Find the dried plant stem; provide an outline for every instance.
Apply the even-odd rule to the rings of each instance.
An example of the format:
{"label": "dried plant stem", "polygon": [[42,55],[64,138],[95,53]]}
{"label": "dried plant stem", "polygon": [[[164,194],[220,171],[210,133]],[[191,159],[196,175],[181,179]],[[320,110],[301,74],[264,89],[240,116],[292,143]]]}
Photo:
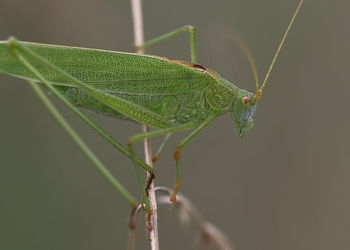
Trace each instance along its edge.
{"label": "dried plant stem", "polygon": [[[185,224],[189,224],[191,217],[198,228],[200,232],[200,247],[197,249],[206,249],[210,243],[215,247],[220,250],[235,250],[231,242],[221,230],[205,219],[197,208],[193,205],[191,201],[182,194],[178,192],[177,197],[177,201],[175,207],[177,209],[180,216],[180,220]],[[167,196],[158,196],[158,200],[159,204],[169,204],[174,205],[170,202],[170,198],[173,192],[174,191],[166,187],[159,186],[155,188],[156,191],[164,193]]]}
{"label": "dried plant stem", "polygon": [[[157,223],[157,206],[155,190],[154,185],[154,181],[152,181],[149,186],[148,192],[151,209],[151,214],[146,214],[146,225],[148,225],[149,234],[150,238],[151,250],[159,250],[158,224]],[[134,30],[134,42],[136,47],[140,46],[144,44],[144,37],[143,22],[142,13],[141,0],[131,0],[132,11]],[[144,139],[144,145],[145,161],[149,166],[153,167],[152,162],[152,152],[151,143],[149,139]],[[148,126],[143,125],[142,129],[144,133],[148,131]],[[139,49],[137,52],[142,54],[144,51]]]}

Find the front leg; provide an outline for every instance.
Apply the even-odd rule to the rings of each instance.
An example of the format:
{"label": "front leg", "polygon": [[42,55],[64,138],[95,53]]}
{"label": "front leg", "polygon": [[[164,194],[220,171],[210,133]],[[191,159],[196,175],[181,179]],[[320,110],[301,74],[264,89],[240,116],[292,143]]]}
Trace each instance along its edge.
{"label": "front leg", "polygon": [[176,196],[181,184],[180,177],[180,164],[181,152],[184,147],[200,132],[211,122],[214,120],[215,116],[211,116],[197,127],[179,143],[174,153],[174,159],[176,163],[176,179],[173,191],[173,193],[170,198],[171,203],[172,202],[176,202]]}

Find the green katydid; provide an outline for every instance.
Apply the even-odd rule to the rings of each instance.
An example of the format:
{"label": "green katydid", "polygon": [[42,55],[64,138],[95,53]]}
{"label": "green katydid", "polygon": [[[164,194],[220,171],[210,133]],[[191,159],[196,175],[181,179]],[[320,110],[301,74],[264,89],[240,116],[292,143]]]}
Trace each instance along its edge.
{"label": "green katydid", "polygon": [[[193,129],[191,133],[182,140],[174,152],[174,158],[176,162],[176,181],[174,190],[171,200],[176,201],[176,193],[180,186],[180,153],[190,140],[194,137],[216,118],[231,111],[237,134],[242,137],[253,127],[253,116],[277,57],[283,45],[291,27],[304,1],[300,0],[299,4],[285,32],[262,84],[260,86],[256,76],[256,94],[239,88],[226,80],[214,71],[197,64],[196,40],[195,29],[191,26],[187,26],[145,43],[141,48],[145,48],[184,31],[190,34],[192,62],[189,63],[156,56],[71,47],[22,42],[12,39],[0,43],[0,72],[38,82],[46,82],[52,85],[71,102],[76,106],[88,108],[105,114],[134,121],[148,126],[157,130],[131,137],[128,144],[130,152],[129,156],[135,163],[142,165],[133,154],[133,144],[141,139],[173,133],[179,131]],[[251,63],[252,68],[255,73],[255,65]]]}

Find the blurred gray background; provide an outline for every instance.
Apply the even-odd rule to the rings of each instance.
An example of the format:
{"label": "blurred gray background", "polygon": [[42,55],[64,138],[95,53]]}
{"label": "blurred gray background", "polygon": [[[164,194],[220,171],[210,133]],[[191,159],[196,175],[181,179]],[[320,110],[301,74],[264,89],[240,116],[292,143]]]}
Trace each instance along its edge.
{"label": "blurred gray background", "polygon": [[[349,21],[350,1],[306,0],[273,72],[255,117],[255,128],[242,140],[234,134],[233,123],[228,116],[219,118],[193,141],[183,153],[182,191],[198,206],[207,219],[223,230],[239,250],[346,250],[350,249],[350,160],[349,75],[350,42]],[[39,250],[50,249],[79,250],[126,249],[127,223],[130,210],[128,205],[97,172],[53,120],[24,81],[0,75],[0,249],[8,250],[31,249]],[[145,36],[149,39],[186,24],[192,24],[198,28],[199,52],[199,63],[216,70],[227,79],[248,90],[255,90],[249,67],[241,53],[227,37],[234,30],[241,34],[253,52],[262,79],[265,73],[286,26],[297,4],[298,0],[180,0],[174,1],[154,0],[144,2]],[[133,36],[129,0],[0,0],[0,41],[12,35],[26,41],[126,51],[133,51]],[[56,102],[65,115],[114,174],[134,194],[139,197],[135,176],[131,162],[99,137],[62,105]],[[193,249],[197,231],[193,226],[182,228],[175,213],[167,207],[161,207],[159,212],[161,249]],[[140,132],[140,125],[101,116],[91,112],[86,112],[124,144],[130,135]],[[152,48],[148,53],[189,61],[188,36],[183,35]],[[180,133],[175,136],[157,166],[158,173],[157,184],[172,187],[175,174],[172,152],[176,144],[185,134]],[[139,219],[137,249],[150,249],[143,233],[143,218]],[[138,150],[142,156],[141,143]]]}

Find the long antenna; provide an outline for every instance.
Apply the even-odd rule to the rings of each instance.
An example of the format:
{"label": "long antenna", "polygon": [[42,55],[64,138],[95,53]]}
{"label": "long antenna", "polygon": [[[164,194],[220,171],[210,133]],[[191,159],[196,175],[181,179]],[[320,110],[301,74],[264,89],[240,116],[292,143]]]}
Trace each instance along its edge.
{"label": "long antenna", "polygon": [[294,13],[288,26],[280,43],[275,54],[271,64],[266,75],[264,80],[259,90],[258,89],[255,96],[256,100],[259,100],[261,98],[263,89],[265,88],[267,81],[273,68],[277,58],[289,32],[302,5],[304,1],[305,0],[300,0],[299,4]]}
{"label": "long antenna", "polygon": [[237,32],[234,32],[234,34],[232,37],[233,41],[238,47],[242,52],[246,58],[252,72],[255,82],[256,87],[256,91],[259,91],[259,78],[258,76],[256,64],[253,56],[251,51],[244,41],[243,40],[238,34]]}

